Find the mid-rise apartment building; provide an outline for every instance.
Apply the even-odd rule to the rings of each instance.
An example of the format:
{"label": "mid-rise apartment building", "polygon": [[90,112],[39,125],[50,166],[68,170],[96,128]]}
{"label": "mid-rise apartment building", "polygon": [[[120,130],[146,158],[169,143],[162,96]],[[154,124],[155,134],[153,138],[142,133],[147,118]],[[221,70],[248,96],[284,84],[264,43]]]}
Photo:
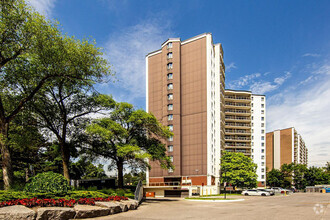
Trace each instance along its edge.
{"label": "mid-rise apartment building", "polygon": [[255,163],[257,164],[258,186],[265,186],[266,178],[265,138],[266,122],[266,100],[264,95],[257,95],[253,94],[249,91],[235,90],[225,90],[225,150],[231,152],[238,152],[243,154],[252,158]]}
{"label": "mid-rise apartment building", "polygon": [[147,186],[194,185],[217,186],[219,182],[221,149],[224,145],[224,104],[225,70],[223,59],[223,52],[221,44],[214,44],[210,32],[182,41],[178,38],[171,38],[164,42],[159,50],[149,53],[146,58],[146,110],[154,115],[162,124],[167,125],[174,135],[167,140],[163,140],[167,147],[167,153],[171,158],[175,167],[175,170],[164,170],[155,162],[151,162],[152,169],[147,171]]}
{"label": "mid-rise apartment building", "polygon": [[303,139],[298,133],[295,128],[291,127],[286,129],[278,130],[273,131],[266,134],[266,165],[268,170],[274,169],[280,169],[281,165],[286,164],[295,163],[304,164],[308,165],[308,150]]}

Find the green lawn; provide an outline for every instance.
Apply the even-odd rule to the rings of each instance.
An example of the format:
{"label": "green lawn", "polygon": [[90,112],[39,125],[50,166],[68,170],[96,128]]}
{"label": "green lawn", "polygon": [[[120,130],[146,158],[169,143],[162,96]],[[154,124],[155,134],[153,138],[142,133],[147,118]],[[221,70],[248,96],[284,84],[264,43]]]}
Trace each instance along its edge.
{"label": "green lawn", "polygon": [[237,200],[233,198],[226,198],[228,199],[220,198],[211,198],[197,197],[193,197],[189,198],[185,198],[185,199],[190,200]]}
{"label": "green lawn", "polygon": [[[199,197],[210,197],[219,196],[223,196],[226,194],[217,194],[213,195],[204,195]],[[235,193],[228,194],[230,193],[228,193],[225,195],[230,196],[241,196],[241,194]]]}

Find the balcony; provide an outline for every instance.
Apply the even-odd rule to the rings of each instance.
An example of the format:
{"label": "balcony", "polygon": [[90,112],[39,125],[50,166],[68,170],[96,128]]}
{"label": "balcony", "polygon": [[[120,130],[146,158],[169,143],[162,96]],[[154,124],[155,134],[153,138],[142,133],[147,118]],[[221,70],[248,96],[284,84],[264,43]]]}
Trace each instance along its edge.
{"label": "balcony", "polygon": [[248,97],[238,97],[230,95],[226,95],[225,98],[226,102],[227,101],[242,102],[247,103],[251,102],[251,99]]}
{"label": "balcony", "polygon": [[250,124],[238,123],[228,123],[226,122],[225,124],[225,128],[250,128],[251,126]]}
{"label": "balcony", "polygon": [[250,116],[251,112],[250,114],[250,111],[237,110],[231,109],[225,109],[225,114],[230,115],[237,115],[246,116]]}
{"label": "balcony", "polygon": [[234,107],[236,109],[250,109],[251,107],[251,105],[250,104],[242,103],[236,103],[226,102],[225,105],[227,107]]}
{"label": "balcony", "polygon": [[247,130],[240,130],[230,129],[226,129],[225,132],[227,134],[229,134],[236,135],[234,134],[239,135],[251,135],[251,132]]}

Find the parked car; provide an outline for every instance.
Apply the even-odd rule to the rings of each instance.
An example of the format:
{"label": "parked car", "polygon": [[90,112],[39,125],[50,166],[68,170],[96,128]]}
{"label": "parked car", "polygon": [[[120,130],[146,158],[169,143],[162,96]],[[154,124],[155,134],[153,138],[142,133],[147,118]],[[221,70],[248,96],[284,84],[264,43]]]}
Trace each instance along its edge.
{"label": "parked car", "polygon": [[260,191],[269,192],[271,196],[275,195],[275,194],[274,190],[270,189],[257,189]]}
{"label": "parked car", "polygon": [[284,194],[286,191],[287,194],[290,193],[290,190],[284,189],[280,187],[272,187],[271,190],[272,190],[276,193]]}
{"label": "parked car", "polygon": [[250,189],[242,191],[242,195],[249,196],[270,196],[270,193],[268,192],[255,189]]}

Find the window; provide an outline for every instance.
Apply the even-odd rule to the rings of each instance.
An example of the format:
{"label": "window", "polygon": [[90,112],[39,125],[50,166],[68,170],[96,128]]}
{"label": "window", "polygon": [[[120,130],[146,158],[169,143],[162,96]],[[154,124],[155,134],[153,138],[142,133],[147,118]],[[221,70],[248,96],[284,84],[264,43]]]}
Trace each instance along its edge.
{"label": "window", "polygon": [[173,131],[173,125],[168,125],[169,130],[172,131]]}
{"label": "window", "polygon": [[263,162],[261,162],[261,166],[264,166],[266,164]]}
{"label": "window", "polygon": [[173,44],[172,46],[172,42],[170,42],[167,44],[167,48],[172,48]]}
{"label": "window", "polygon": [[167,65],[167,69],[172,69],[173,67],[173,63],[168,63]]}
{"label": "window", "polygon": [[173,85],[174,84],[170,83],[167,85],[167,89],[169,90],[172,90],[173,89]]}
{"label": "window", "polygon": [[173,145],[169,145],[168,148],[168,152],[173,152]]}
{"label": "window", "polygon": [[168,139],[168,141],[173,141],[173,136],[170,136]]}
{"label": "window", "polygon": [[168,110],[173,110],[173,104],[169,104],[168,106]]}
{"label": "window", "polygon": [[169,94],[167,95],[168,99],[169,100],[173,100],[173,94]]}
{"label": "window", "polygon": [[264,153],[264,149],[261,149],[261,153]]}
{"label": "window", "polygon": [[173,161],[173,156],[170,156],[170,159],[172,163]]}
{"label": "window", "polygon": [[167,78],[168,80],[173,79],[173,73],[169,73],[168,75],[167,73]]}
{"label": "window", "polygon": [[251,140],[255,139],[254,138],[254,136],[251,136]]}
{"label": "window", "polygon": [[253,101],[253,97],[251,97],[252,102]]}
{"label": "window", "polygon": [[254,125],[254,123],[251,123],[252,128]]}
{"label": "window", "polygon": [[264,143],[261,143],[261,146],[264,147]]}
{"label": "window", "polygon": [[167,54],[167,58],[169,59],[174,57],[173,56],[172,52],[171,52]]}
{"label": "window", "polygon": [[261,110],[261,114],[264,114],[264,110]]}
{"label": "window", "polygon": [[254,155],[251,155],[251,158],[254,159]]}
{"label": "window", "polygon": [[261,108],[264,108],[264,104],[261,104]]}
{"label": "window", "polygon": [[254,113],[254,110],[252,108],[251,113]]}
{"label": "window", "polygon": [[251,149],[252,154],[254,151],[254,149]]}
{"label": "window", "polygon": [[264,127],[264,123],[261,123],[261,127]]}
{"label": "window", "polygon": [[261,175],[261,179],[264,179],[265,177],[265,175]]}
{"label": "window", "polygon": [[265,130],[264,131],[262,128],[261,133],[264,134]]}
{"label": "window", "polygon": [[261,140],[264,140],[264,136],[261,136]]}
{"label": "window", "polygon": [[264,121],[264,117],[261,117],[261,120]]}
{"label": "window", "polygon": [[264,155],[263,156],[262,154],[261,159],[264,159]]}
{"label": "window", "polygon": [[254,142],[251,142],[251,146],[254,146]]}
{"label": "window", "polygon": [[170,121],[173,120],[173,114],[169,114],[168,117],[169,122]]}
{"label": "window", "polygon": [[263,168],[262,167],[261,172],[265,172],[265,169]]}
{"label": "window", "polygon": [[252,102],[251,107],[253,107],[253,103]]}
{"label": "window", "polygon": [[264,101],[264,97],[261,97],[261,101]]}
{"label": "window", "polygon": [[252,115],[251,120],[254,120],[254,117]]}

